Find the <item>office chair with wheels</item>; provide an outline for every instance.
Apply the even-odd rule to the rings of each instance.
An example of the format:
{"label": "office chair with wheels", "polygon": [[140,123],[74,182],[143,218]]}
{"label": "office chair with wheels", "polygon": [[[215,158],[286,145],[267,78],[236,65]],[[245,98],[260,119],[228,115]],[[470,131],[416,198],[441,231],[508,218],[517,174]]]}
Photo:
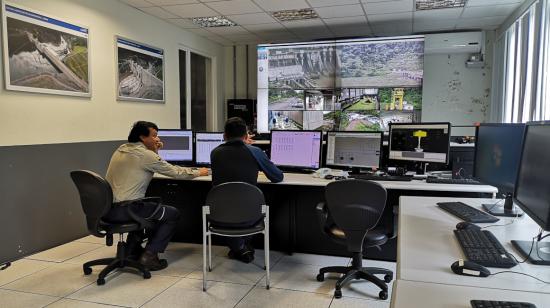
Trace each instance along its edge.
{"label": "office chair with wheels", "polygon": [[[243,182],[228,182],[213,187],[209,192],[206,199],[206,204],[202,210],[203,232],[203,291],[206,291],[207,266],[209,271],[212,271],[211,252],[211,234],[227,237],[235,237],[248,236],[256,234],[263,233],[264,237],[265,266],[266,274],[266,289],[269,289],[270,279],[269,232],[269,208],[265,203],[264,195],[259,188],[250,184]],[[252,227],[240,227],[245,222],[256,222]],[[208,267],[207,264],[207,255],[208,257]]]}
{"label": "office chair with wheels", "polygon": [[[393,272],[387,269],[362,266],[363,248],[379,246],[385,244],[393,231],[378,226],[386,204],[387,192],[380,184],[374,182],[362,180],[345,180],[333,182],[327,185],[325,192],[326,203],[319,203],[316,209],[321,226],[326,234],[337,242],[347,245],[347,249],[352,255],[352,266],[334,266],[321,268],[317,277],[318,282],[324,281],[324,273],[338,273],[343,275],[336,283],[334,296],[341,299],[342,293],[341,288],[354,279],[364,279],[373,283],[380,288],[379,299],[388,299],[388,284],[393,278]],[[374,275],[384,275],[383,280]]]}
{"label": "office chair with wheels", "polygon": [[[124,233],[152,228],[154,224],[137,215],[131,210],[130,206],[125,205],[130,215],[134,221],[126,223],[114,223],[103,220],[102,217],[107,214],[113,205],[113,192],[108,182],[99,175],[91,171],[83,170],[80,170],[69,173],[72,179],[79,192],[82,208],[86,217],[87,227],[91,234],[98,237],[105,237],[107,246],[113,246],[113,234],[118,233],[119,235],[116,257],[112,258],[107,258],[90,261],[83,264],[83,270],[85,275],[90,275],[92,271],[91,267],[97,265],[106,265],[106,267],[100,272],[96,284],[101,285],[105,284],[105,277],[111,272],[119,268],[129,267],[137,269],[142,275],[144,279],[149,279],[152,275],[143,265],[136,261],[128,258],[127,251],[127,245],[124,241]],[[143,201],[150,202],[157,202],[157,209],[160,204],[160,198],[142,198],[131,202]]]}

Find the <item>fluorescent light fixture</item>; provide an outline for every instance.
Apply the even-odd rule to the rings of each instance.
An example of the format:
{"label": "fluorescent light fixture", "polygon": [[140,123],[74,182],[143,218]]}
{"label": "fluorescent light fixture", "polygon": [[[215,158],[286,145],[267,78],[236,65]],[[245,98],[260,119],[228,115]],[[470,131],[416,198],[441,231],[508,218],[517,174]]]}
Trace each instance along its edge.
{"label": "fluorescent light fixture", "polygon": [[464,7],[467,0],[416,0],[416,10],[427,10],[438,9],[451,8]]}
{"label": "fluorescent light fixture", "polygon": [[310,8],[304,8],[306,9],[284,10],[272,12],[271,13],[273,17],[282,22],[289,21],[306,20],[319,18],[318,14],[312,9]]}
{"label": "fluorescent light fixture", "polygon": [[195,24],[200,26],[201,27],[221,27],[236,26],[237,24],[228,19],[224,16],[214,16],[210,17],[200,17],[192,18],[191,21]]}

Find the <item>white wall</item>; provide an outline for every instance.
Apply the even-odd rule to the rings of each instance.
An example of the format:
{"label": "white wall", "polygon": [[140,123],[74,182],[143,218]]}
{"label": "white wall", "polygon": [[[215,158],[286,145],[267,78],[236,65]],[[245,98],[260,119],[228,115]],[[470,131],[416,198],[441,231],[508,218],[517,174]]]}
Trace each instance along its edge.
{"label": "white wall", "polygon": [[[217,82],[218,86],[215,101],[219,106],[218,110],[223,110],[224,90],[224,80],[222,72],[224,68],[224,51],[221,45],[200,37],[154,17],[141,12],[121,2],[113,0],[14,0],[10,3],[18,4],[67,21],[87,26],[90,30],[89,53],[91,68],[92,98],[84,98],[68,96],[37,94],[4,90],[4,74],[0,75],[0,129],[1,133],[0,146],[15,145],[61,143],[126,139],[131,124],[137,120],[147,120],[155,122],[162,128],[179,128],[179,78],[178,49],[184,47],[216,58]],[[165,72],[166,100],[165,104],[116,101],[114,35],[121,36],[162,48],[165,52]],[[217,120],[218,124],[222,123],[224,115],[220,114]]]}

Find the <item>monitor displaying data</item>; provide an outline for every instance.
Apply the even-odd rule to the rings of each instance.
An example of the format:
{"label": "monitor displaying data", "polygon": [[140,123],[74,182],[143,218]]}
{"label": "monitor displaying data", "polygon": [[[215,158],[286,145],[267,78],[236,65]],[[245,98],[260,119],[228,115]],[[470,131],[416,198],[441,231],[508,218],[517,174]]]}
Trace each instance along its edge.
{"label": "monitor displaying data", "polygon": [[273,130],[271,133],[271,146],[270,151],[271,159],[276,166],[310,169],[316,169],[320,167],[321,155],[321,147],[322,131],[279,131]]}
{"label": "monitor displaying data", "polygon": [[363,168],[380,168],[380,161],[382,142],[382,132],[328,132],[327,144],[326,165]]}
{"label": "monitor displaying data", "polygon": [[210,155],[213,149],[220,145],[224,143],[224,136],[223,132],[204,132],[202,133],[195,133],[195,145],[196,153],[195,160],[196,164],[203,165],[210,165]]}
{"label": "monitor displaying data", "polygon": [[159,156],[163,159],[169,162],[192,162],[193,158],[193,147],[192,136],[193,134],[191,130],[159,130],[158,134],[163,144],[163,148],[158,151]]}
{"label": "monitor displaying data", "polygon": [[489,185],[496,186],[500,193],[513,193],[517,174],[517,169],[519,165],[525,124],[482,124],[477,128],[474,172],[474,177],[478,180]]}
{"label": "monitor displaying data", "polygon": [[410,124],[398,124],[390,123],[389,159],[414,161],[423,162],[448,163],[450,140],[450,123],[432,123]]}

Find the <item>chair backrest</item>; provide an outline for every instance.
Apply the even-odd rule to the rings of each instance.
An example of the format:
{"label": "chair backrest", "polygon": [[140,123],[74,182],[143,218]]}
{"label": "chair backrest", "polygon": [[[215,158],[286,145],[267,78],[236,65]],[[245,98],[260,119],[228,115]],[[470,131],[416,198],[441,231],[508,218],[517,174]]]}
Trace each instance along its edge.
{"label": "chair backrest", "polygon": [[82,208],[86,216],[88,230],[93,234],[101,237],[103,236],[98,229],[99,223],[102,217],[108,213],[113,203],[113,192],[108,182],[96,173],[86,170],[77,170],[70,173],[72,179],[79,192]]}
{"label": "chair backrest", "polygon": [[347,234],[351,231],[367,232],[375,227],[380,219],[384,210],[386,204],[387,192],[380,184],[370,181],[352,179],[332,182],[327,185],[325,192],[325,197],[329,212],[333,219],[335,224]]}
{"label": "chair backrest", "polygon": [[206,205],[210,207],[210,213],[207,218],[211,221],[226,224],[233,224],[237,225],[246,222],[254,222],[259,220],[263,217],[262,210],[262,205],[265,205],[265,200],[262,191],[256,186],[243,182],[228,182],[213,187],[209,192],[206,198]]}

